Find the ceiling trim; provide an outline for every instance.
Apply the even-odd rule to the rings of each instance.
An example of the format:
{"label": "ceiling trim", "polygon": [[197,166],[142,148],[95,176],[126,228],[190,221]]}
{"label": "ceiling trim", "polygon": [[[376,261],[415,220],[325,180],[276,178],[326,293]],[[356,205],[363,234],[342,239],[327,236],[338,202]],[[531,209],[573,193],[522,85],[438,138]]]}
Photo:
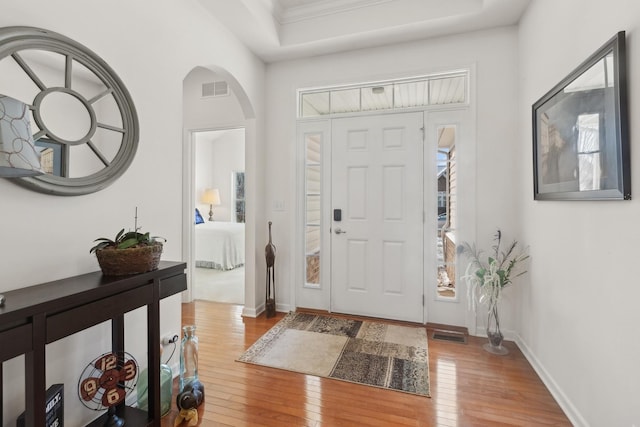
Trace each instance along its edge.
{"label": "ceiling trim", "polygon": [[278,0],[276,0],[276,7],[274,7],[274,15],[277,21],[281,24],[287,24],[314,19],[320,17],[333,15],[344,12],[375,6],[393,1],[395,0],[328,0],[321,2],[315,2],[288,7],[284,7]]}
{"label": "ceiling trim", "polygon": [[197,0],[211,14],[214,22],[222,24],[263,61],[269,63],[387,45],[507,26],[516,25],[532,0],[322,0]]}

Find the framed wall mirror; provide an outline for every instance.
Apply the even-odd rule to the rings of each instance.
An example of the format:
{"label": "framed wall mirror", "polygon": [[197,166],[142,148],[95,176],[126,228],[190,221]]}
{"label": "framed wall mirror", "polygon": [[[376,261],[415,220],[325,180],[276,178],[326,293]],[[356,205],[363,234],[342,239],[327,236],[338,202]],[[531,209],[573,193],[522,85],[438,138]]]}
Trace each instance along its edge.
{"label": "framed wall mirror", "polygon": [[0,93],[22,101],[30,107],[33,137],[46,173],[38,176],[10,179],[18,184],[43,193],[69,196],[86,194],[101,190],[112,183],[124,173],[134,158],[139,138],[139,124],[133,101],[124,84],[106,62],[83,45],[58,33],[34,27],[0,27]]}
{"label": "framed wall mirror", "polygon": [[625,32],[619,32],[550,91],[533,105],[534,199],[539,200],[631,200],[630,162],[628,124]]}

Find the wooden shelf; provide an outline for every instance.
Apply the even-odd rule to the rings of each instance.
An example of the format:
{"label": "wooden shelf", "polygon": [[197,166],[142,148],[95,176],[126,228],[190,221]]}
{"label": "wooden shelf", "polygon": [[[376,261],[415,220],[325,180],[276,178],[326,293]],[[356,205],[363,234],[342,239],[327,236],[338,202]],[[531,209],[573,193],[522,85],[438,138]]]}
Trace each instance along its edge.
{"label": "wooden shelf", "polygon": [[[46,344],[50,343],[107,320],[112,321],[112,351],[117,352],[124,351],[124,313],[143,306],[147,306],[148,366],[149,374],[148,378],[149,412],[121,406],[117,409],[126,417],[126,426],[160,426],[160,357],[159,300],[186,290],[186,263],[162,261],[156,270],[136,275],[112,277],[104,276],[98,271],[4,293],[6,299],[5,306],[0,308],[0,342],[12,344],[0,347],[0,363],[22,354],[25,354],[25,427],[45,426],[46,365]],[[2,414],[3,400],[0,386],[0,423],[6,424]],[[2,369],[0,369],[0,385],[2,382]]]}

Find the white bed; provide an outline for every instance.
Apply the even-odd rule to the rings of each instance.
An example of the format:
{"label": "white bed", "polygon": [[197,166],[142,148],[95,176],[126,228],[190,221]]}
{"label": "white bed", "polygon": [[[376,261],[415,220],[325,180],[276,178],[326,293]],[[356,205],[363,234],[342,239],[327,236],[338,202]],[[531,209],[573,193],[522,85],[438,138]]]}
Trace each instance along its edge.
{"label": "white bed", "polygon": [[238,267],[244,265],[245,260],[244,223],[221,222],[215,221],[206,221],[203,223],[195,225],[195,253],[196,267],[212,268],[223,270],[230,270]]}

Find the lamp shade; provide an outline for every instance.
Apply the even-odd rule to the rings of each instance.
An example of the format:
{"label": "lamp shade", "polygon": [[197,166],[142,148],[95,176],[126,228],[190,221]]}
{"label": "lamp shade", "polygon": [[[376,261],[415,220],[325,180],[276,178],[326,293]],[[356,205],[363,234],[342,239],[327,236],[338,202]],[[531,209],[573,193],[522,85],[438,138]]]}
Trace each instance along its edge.
{"label": "lamp shade", "polygon": [[220,205],[220,197],[219,190],[217,189],[206,189],[203,194],[201,201],[203,203],[213,205],[215,206]]}
{"label": "lamp shade", "polygon": [[11,97],[0,95],[0,177],[20,177],[41,175],[45,173],[41,167],[39,154],[34,145],[30,122],[29,109],[27,105]]}

